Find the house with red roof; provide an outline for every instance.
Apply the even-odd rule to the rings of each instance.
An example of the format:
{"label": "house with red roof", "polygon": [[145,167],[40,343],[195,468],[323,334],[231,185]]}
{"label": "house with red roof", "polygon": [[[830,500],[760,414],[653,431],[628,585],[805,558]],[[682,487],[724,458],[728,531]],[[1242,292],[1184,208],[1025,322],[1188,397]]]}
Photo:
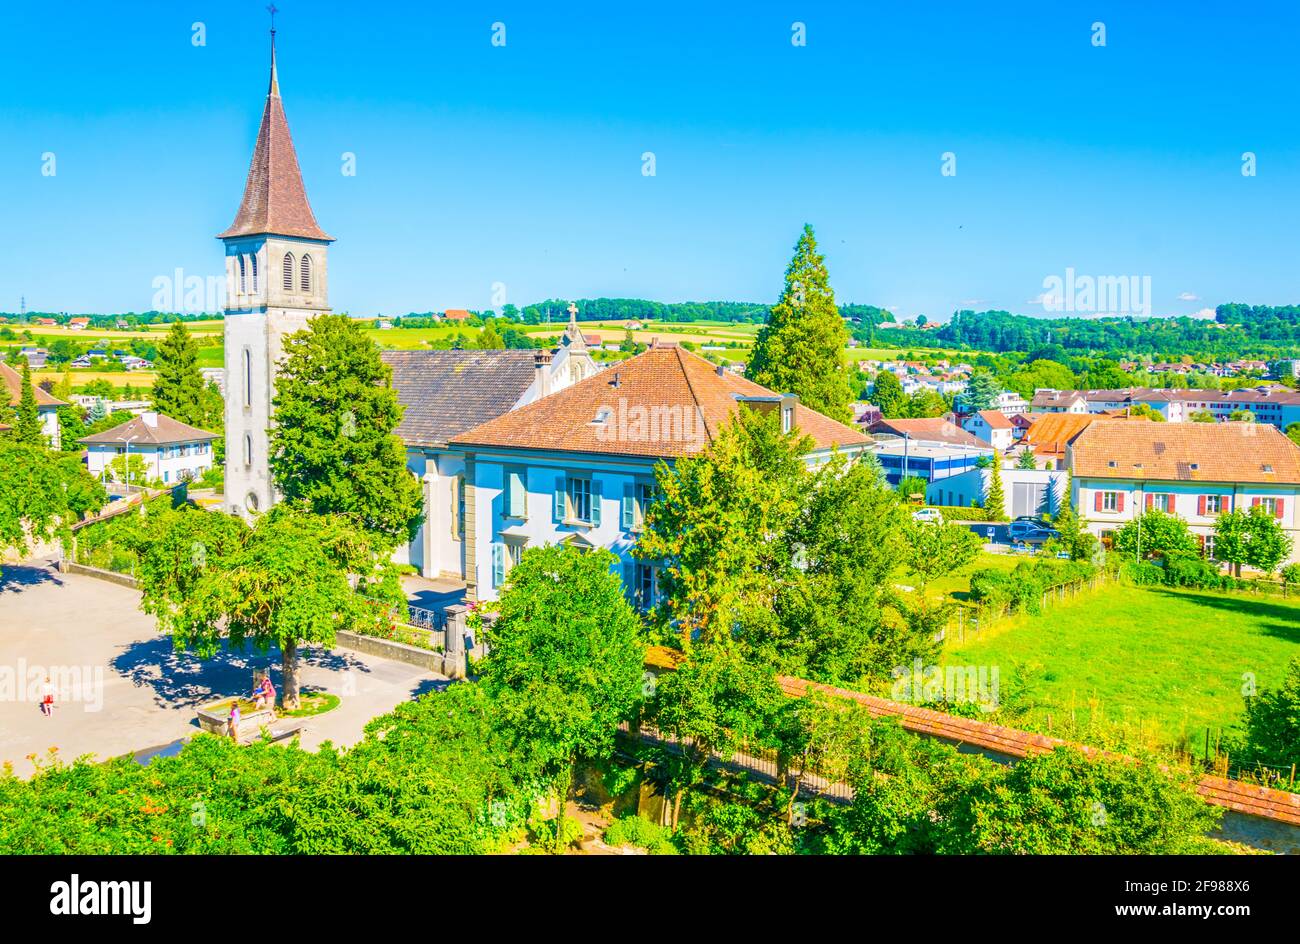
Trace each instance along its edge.
{"label": "house with red roof", "polygon": [[655,497],[655,464],[670,463],[706,450],[741,407],[777,414],[785,431],[798,430],[812,439],[808,462],[823,462],[836,451],[855,457],[871,443],[863,433],[804,406],[795,395],[770,391],[675,345],[661,344],[570,386],[452,436],[450,446],[465,454],[463,509],[434,508],[430,532],[442,541],[460,529],[468,599],[494,600],[525,548],[550,544],[609,549],[622,561],[622,576],[630,597],[645,608],[656,599],[656,568],[631,557],[647,508]]}

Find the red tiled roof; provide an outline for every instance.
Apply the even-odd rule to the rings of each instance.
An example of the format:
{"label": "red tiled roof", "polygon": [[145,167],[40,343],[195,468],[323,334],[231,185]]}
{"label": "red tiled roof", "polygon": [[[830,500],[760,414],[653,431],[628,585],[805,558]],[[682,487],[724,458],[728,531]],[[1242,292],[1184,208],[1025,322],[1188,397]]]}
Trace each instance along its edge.
{"label": "red tiled roof", "polygon": [[244,197],[234,222],[218,238],[266,234],[290,236],[326,241],[334,239],[321,230],[309,205],[288,124],[281,101],[273,52],[270,86],[248,175]]}
{"label": "red tiled roof", "polygon": [[942,418],[913,418],[911,419],[881,419],[870,426],[869,431],[873,433],[892,433],[900,436],[907,435],[910,439],[939,442],[954,445],[970,446],[987,449],[989,445],[955,424]]}
{"label": "red tiled roof", "polygon": [[157,445],[191,442],[204,442],[221,438],[218,434],[190,426],[163,414],[154,414],[156,420],[154,425],[150,425],[143,415],[134,417],[130,420],[102,432],[81,438],[79,442],[87,444],[111,444],[124,443],[129,439],[138,444],[147,443]]}
{"label": "red tiled roof", "polygon": [[[454,444],[670,458],[691,454],[708,447],[745,397],[774,398],[779,395],[730,371],[718,371],[712,363],[675,345],[651,348],[574,385],[464,432],[453,439]],[[794,426],[813,439],[816,449],[866,445],[870,440],[858,431],[800,404],[795,405]],[[608,410],[606,422],[596,422],[601,410]]]}
{"label": "red tiled roof", "polygon": [[1072,468],[1076,476],[1139,480],[1300,484],[1300,448],[1279,430],[1268,424],[1244,422],[1208,423],[1155,423],[1106,419],[1091,423],[1073,443]]}
{"label": "red tiled roof", "polygon": [[[8,402],[10,406],[18,406],[21,400],[22,378],[20,373],[5,363],[0,362],[0,379],[8,395]],[[66,406],[66,402],[53,396],[33,382],[33,391],[38,408],[45,406],[52,407]]]}
{"label": "red tiled roof", "polygon": [[979,411],[978,414],[991,429],[1013,429],[1013,423],[1001,411],[989,409]]}
{"label": "red tiled roof", "polygon": [[464,320],[470,318],[471,314],[468,310],[458,309],[447,309],[443,314],[444,318],[448,320]]}

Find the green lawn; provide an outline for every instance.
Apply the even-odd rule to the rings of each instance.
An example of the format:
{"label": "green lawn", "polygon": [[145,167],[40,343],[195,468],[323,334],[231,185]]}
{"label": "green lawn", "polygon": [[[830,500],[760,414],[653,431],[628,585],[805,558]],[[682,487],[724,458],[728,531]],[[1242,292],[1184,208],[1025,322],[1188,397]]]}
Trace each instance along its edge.
{"label": "green lawn", "polygon": [[951,643],[943,658],[946,664],[998,666],[1003,690],[1022,682],[1034,706],[1026,726],[1047,731],[1047,715],[1052,714],[1058,727],[1070,714],[1089,715],[1091,702],[1106,721],[1143,729],[1169,745],[1187,736],[1194,748],[1202,747],[1206,728],[1227,731],[1237,726],[1241,717],[1243,674],[1253,672],[1258,686],[1269,687],[1280,683],[1287,662],[1300,654],[1300,602],[1286,599],[1113,584],[1046,609],[1042,615],[1013,617],[991,628],[977,641],[968,637],[965,644]]}
{"label": "green lawn", "polygon": [[[971,564],[954,573],[946,574],[930,581],[927,588],[927,597],[950,596],[960,600],[965,598],[969,590],[970,577],[973,571],[991,568],[1009,571],[1021,562],[1033,559],[1022,555],[1000,554],[981,551]],[[896,582],[908,586],[917,587],[919,583],[915,575],[906,573]]]}

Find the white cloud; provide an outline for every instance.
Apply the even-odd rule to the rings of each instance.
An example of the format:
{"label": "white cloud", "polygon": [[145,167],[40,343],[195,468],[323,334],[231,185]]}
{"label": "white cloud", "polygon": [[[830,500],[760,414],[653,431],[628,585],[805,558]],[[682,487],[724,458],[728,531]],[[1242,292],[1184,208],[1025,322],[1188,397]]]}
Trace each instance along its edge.
{"label": "white cloud", "polygon": [[1026,304],[1035,305],[1041,305],[1045,307],[1054,306],[1058,305],[1064,301],[1062,297],[1049,292],[1044,292],[1027,300]]}
{"label": "white cloud", "polygon": [[1203,308],[1192,314],[1191,317],[1213,320],[1216,316],[1216,312],[1214,308]]}
{"label": "white cloud", "polygon": [[1190,292],[1183,292],[1177,296],[1178,300],[1188,302],[1200,300],[1199,297]]}

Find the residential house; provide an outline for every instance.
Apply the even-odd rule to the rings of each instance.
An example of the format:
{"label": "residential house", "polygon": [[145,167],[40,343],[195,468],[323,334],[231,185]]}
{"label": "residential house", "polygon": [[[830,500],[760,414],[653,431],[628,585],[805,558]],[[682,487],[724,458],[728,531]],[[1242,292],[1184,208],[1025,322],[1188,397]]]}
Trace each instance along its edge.
{"label": "residential house", "polygon": [[1088,412],[1088,404],[1086,399],[1080,391],[1070,390],[1056,390],[1045,388],[1036,389],[1030,404],[1034,412],[1055,413],[1083,414]]}
{"label": "residential house", "polygon": [[1299,537],[1300,448],[1273,426],[1256,423],[1140,423],[1097,420],[1066,445],[1067,463],[1073,474],[1073,502],[1087,529],[1105,539],[1145,509],[1153,508],[1184,517],[1209,558],[1213,556],[1213,535],[1217,515],[1234,509],[1265,508],[1293,539]]}
{"label": "residential house", "polygon": [[459,434],[597,374],[600,369],[580,341],[566,334],[556,351],[494,350],[383,351],[380,356],[393,372],[393,384],[405,412],[396,432],[407,448],[407,468],[421,481],[424,491],[425,521],[411,542],[396,553],[397,562],[413,564],[425,577],[463,580],[466,570],[462,523],[467,469],[464,451],[448,445]]}
{"label": "residential house", "polygon": [[453,536],[460,535],[468,598],[490,600],[498,596],[510,570],[526,547],[560,544],[582,549],[608,548],[620,559],[624,586],[637,605],[652,606],[656,596],[656,567],[630,557],[646,512],[656,493],[655,467],[705,450],[741,406],[778,413],[783,429],[801,431],[813,440],[809,463],[826,462],[836,450],[853,457],[864,451],[869,441],[862,433],[803,406],[794,395],[774,393],[675,345],[661,344],[567,388],[455,436],[449,445],[464,452],[466,470],[463,506],[435,506],[429,527],[449,554]]}
{"label": "residential house", "polygon": [[[65,401],[55,397],[33,382],[33,391],[37,407],[37,411],[43,435],[54,449],[62,448],[58,413],[59,408],[68,405]],[[0,362],[0,379],[3,383],[3,391],[9,406],[16,408],[21,403],[22,385],[22,375],[7,364]]]}
{"label": "residential house", "polygon": [[1001,453],[1012,447],[1016,439],[1016,427],[1008,416],[998,410],[988,409],[969,415],[961,423],[963,429]]}
{"label": "residential house", "polygon": [[90,326],[90,319],[87,317],[77,317],[69,320],[68,324],[69,330],[84,330]]}
{"label": "residential house", "polygon": [[28,365],[31,370],[37,370],[45,367],[47,363],[48,353],[44,348],[40,348],[24,346],[20,351],[20,355],[27,361]]}
{"label": "residential house", "polygon": [[169,484],[191,481],[198,478],[213,465],[213,443],[220,435],[187,425],[165,415],[150,410],[110,429],[78,440],[87,446],[87,469],[93,475],[107,474],[110,478],[116,474],[112,467],[113,461],[120,456],[127,457],[124,463],[129,469],[131,456],[143,457],[146,478]]}
{"label": "residential house", "polygon": [[449,321],[464,321],[472,317],[471,313],[467,310],[459,309],[448,309],[443,312],[442,319]]}
{"label": "residential house", "polygon": [[1029,404],[1020,394],[1013,391],[1003,391],[994,398],[992,408],[999,411],[1008,416],[1028,412]]}

